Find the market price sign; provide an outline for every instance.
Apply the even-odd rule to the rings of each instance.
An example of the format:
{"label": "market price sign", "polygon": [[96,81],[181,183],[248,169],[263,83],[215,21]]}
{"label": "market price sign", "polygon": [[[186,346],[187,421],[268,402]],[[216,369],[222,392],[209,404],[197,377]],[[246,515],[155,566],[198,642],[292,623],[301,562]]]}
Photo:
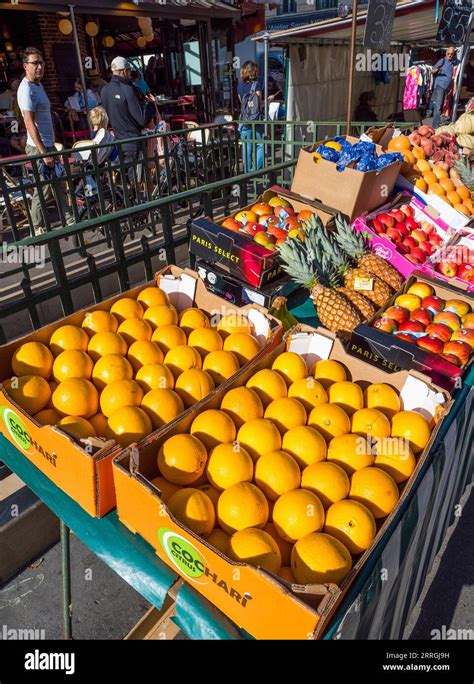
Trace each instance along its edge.
{"label": "market price sign", "polygon": [[369,0],[369,4],[364,39],[364,47],[376,50],[387,50],[390,44],[396,7],[396,0]]}
{"label": "market price sign", "polygon": [[438,30],[437,36],[437,40],[446,45],[464,45],[467,37],[470,34],[474,7],[474,3],[469,1],[455,0],[445,0],[443,11]]}

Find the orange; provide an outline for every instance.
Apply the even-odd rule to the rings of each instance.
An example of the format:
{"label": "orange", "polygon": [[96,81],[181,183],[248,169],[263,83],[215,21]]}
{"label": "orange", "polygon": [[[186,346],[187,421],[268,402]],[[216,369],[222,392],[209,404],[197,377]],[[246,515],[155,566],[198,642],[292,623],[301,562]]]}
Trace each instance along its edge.
{"label": "orange", "polygon": [[460,185],[455,187],[457,194],[461,197],[462,201],[469,200],[470,200],[470,193],[468,189],[465,185]]}
{"label": "orange", "polygon": [[219,322],[217,328],[224,340],[230,334],[239,332],[251,334],[253,333],[253,329],[252,325],[246,316],[238,312],[231,312],[224,315]]}
{"label": "orange", "polygon": [[188,342],[189,346],[196,348],[203,359],[211,352],[223,350],[223,343],[222,338],[216,330],[211,328],[198,328],[191,331],[189,335]]}
{"label": "orange", "polygon": [[216,386],[220,384],[237,373],[240,368],[239,362],[236,356],[231,352],[221,350],[208,353],[204,359],[203,368],[205,370],[210,374],[214,381]]}
{"label": "orange", "polygon": [[157,343],[163,352],[165,354],[176,346],[186,345],[187,339],[184,330],[176,325],[169,324],[167,325],[161,326],[154,331],[151,338],[152,341]]}
{"label": "orange", "polygon": [[268,520],[269,508],[267,500],[259,488],[248,482],[241,482],[223,491],[218,501],[217,508],[217,513],[219,524],[228,534],[232,534],[237,531],[250,527],[264,528]]}
{"label": "orange", "polygon": [[[450,180],[448,172],[442,168],[438,166],[432,166],[432,171],[438,180]],[[449,188],[445,188],[446,190]]]}
{"label": "orange", "polygon": [[56,329],[51,336],[49,343],[50,349],[54,356],[59,355],[62,351],[75,350],[86,351],[89,343],[89,338],[85,330],[77,326],[71,325],[65,325]]}
{"label": "orange", "polygon": [[118,333],[110,331],[96,333],[91,338],[87,348],[87,352],[96,363],[100,357],[110,354],[118,354],[124,356],[126,355],[128,346],[123,337]]}
{"label": "orange", "polygon": [[392,137],[388,144],[387,148],[391,151],[396,152],[402,152],[411,150],[411,145],[410,141],[407,136],[402,134],[398,136]]}
{"label": "orange", "polygon": [[124,448],[135,442],[139,441],[148,435],[152,432],[152,425],[150,419],[144,411],[136,406],[123,406],[117,410],[109,417],[108,422],[109,434],[114,439]]}
{"label": "orange", "polygon": [[248,421],[241,426],[238,432],[237,437],[238,442],[245,448],[255,463],[263,454],[271,451],[279,450],[281,446],[281,436],[276,426],[269,420],[261,418]]}
{"label": "orange", "polygon": [[334,437],[342,435],[350,432],[350,420],[346,412],[341,408],[334,404],[324,404],[314,408],[311,412],[308,419],[308,425],[317,429],[327,442]]}
{"label": "orange", "polygon": [[194,348],[187,345],[179,345],[168,351],[165,357],[164,362],[174,375],[175,379],[182,373],[187,370],[194,369],[201,369],[202,365],[202,361],[198,351]]}
{"label": "orange", "polygon": [[428,193],[426,194],[435,194],[439,196],[445,197],[446,193],[443,187],[438,183],[430,183],[428,186]]}
{"label": "orange", "polygon": [[412,451],[416,454],[422,451],[428,443],[431,433],[431,429],[426,419],[419,413],[412,411],[402,411],[393,417],[392,422],[392,427],[391,436],[396,437],[402,437],[409,441]]}
{"label": "orange", "polygon": [[344,544],[331,535],[320,533],[313,533],[299,540],[293,548],[291,558],[291,568],[297,582],[301,584],[309,584],[332,583],[339,585],[349,573],[352,568],[352,559],[349,551]]}
{"label": "orange", "polygon": [[209,409],[198,413],[194,419],[190,429],[190,433],[200,439],[208,450],[220,444],[230,443],[234,441],[236,437],[236,427],[232,420],[227,414],[222,411],[214,409]]}
{"label": "orange", "polygon": [[162,445],[159,450],[157,458],[158,466],[161,473],[168,481],[178,485],[190,485],[197,481],[203,473],[207,462],[207,452],[205,447],[199,439],[192,435],[184,434],[178,434],[167,439]]}
{"label": "orange", "polygon": [[255,464],[255,483],[263,492],[267,498],[273,501],[277,500],[279,496],[300,486],[301,476],[299,466],[293,457],[285,452],[280,450],[275,450],[262,455]]}
{"label": "orange", "polygon": [[178,315],[174,306],[157,305],[149,307],[145,312],[143,318],[149,323],[153,330],[161,326],[170,324],[177,325],[178,321]]}
{"label": "orange", "polygon": [[120,325],[124,320],[133,318],[142,319],[144,310],[140,303],[133,299],[125,297],[116,301],[112,306],[110,310],[110,313],[114,314]]}
{"label": "orange", "polygon": [[102,413],[98,413],[93,416],[89,418],[89,422],[94,428],[97,437],[105,438],[109,438],[108,421],[106,417]]}
{"label": "orange", "polygon": [[431,167],[429,163],[426,159],[419,159],[417,163],[417,166],[420,172],[424,173],[426,171],[431,171]]}
{"label": "orange", "polygon": [[411,150],[417,160],[425,160],[426,156],[424,151],[422,147],[417,146],[413,146]]}
{"label": "orange", "polygon": [[340,466],[350,476],[357,470],[373,465],[374,459],[368,440],[364,437],[356,434],[345,434],[333,438],[328,445],[328,449],[327,460]]}
{"label": "orange", "polygon": [[34,375],[25,375],[20,377],[16,377],[3,383],[5,389],[8,394],[24,411],[30,415],[34,415],[46,407],[51,397],[51,391],[47,381],[43,377]]}
{"label": "orange", "polygon": [[220,408],[230,416],[238,429],[243,423],[263,417],[263,406],[257,394],[252,390],[245,387],[240,387],[229,390],[222,399]]}
{"label": "orange", "polygon": [[[444,189],[447,193],[454,191],[455,191],[455,186],[452,180],[447,176],[438,176],[439,180],[439,183]],[[449,195],[448,193],[448,197],[449,199]]]}
{"label": "orange", "polygon": [[179,485],[175,485],[167,480],[162,476],[158,476],[151,480],[151,482],[160,492],[160,497],[163,502],[167,503],[168,499],[175,493],[181,489]]}
{"label": "orange", "polygon": [[373,467],[368,467],[357,471],[352,476],[349,498],[358,501],[366,506],[372,513],[376,519],[386,518],[396,505],[399,497],[399,492],[396,484],[392,477],[387,473],[379,468]]}
{"label": "orange", "polygon": [[195,487],[207,494],[213,503],[215,508],[217,507],[217,503],[219,498],[221,494],[221,491],[217,489],[209,483],[207,481],[206,483],[197,485],[195,483]]}
{"label": "orange", "polygon": [[14,352],[11,363],[13,374],[17,376],[32,375],[40,376],[47,380],[51,374],[54,359],[52,354],[46,345],[38,342],[28,342],[19,346]]}
{"label": "orange", "polygon": [[285,382],[281,375],[275,371],[270,369],[262,369],[256,373],[247,381],[246,386],[254,390],[259,396],[264,407],[267,407],[269,403],[275,399],[281,398],[287,396],[287,387]]}
{"label": "orange", "polygon": [[278,576],[290,584],[295,584],[296,582],[291,567],[283,566],[282,566],[278,572]]}
{"label": "orange", "polygon": [[161,427],[178,417],[184,410],[184,405],[182,400],[176,392],[170,389],[165,389],[157,388],[146,393],[141,402],[141,408],[147,413],[151,420],[154,429]]}
{"label": "orange", "polygon": [[118,354],[106,354],[100,358],[95,364],[92,371],[92,381],[99,390],[103,390],[107,385],[118,380],[131,380],[133,377],[133,370],[131,365],[127,359],[123,356]]}
{"label": "orange", "polygon": [[112,314],[106,311],[97,310],[95,311],[87,312],[82,323],[82,327],[90,337],[99,332],[105,332],[109,331],[116,332],[119,324],[117,318]]}
{"label": "orange", "polygon": [[52,395],[55,389],[56,389],[58,385],[59,384],[54,381],[49,381],[48,384],[50,388],[51,394],[50,400],[49,401],[47,405],[47,408],[54,408],[53,404],[52,403]]}
{"label": "orange", "polygon": [[192,307],[193,308],[188,308],[180,312],[179,317],[179,325],[185,332],[188,336],[194,329],[205,328],[209,328],[210,324],[208,316],[200,309]]}
{"label": "orange", "polygon": [[80,439],[86,439],[89,437],[95,437],[96,433],[92,424],[84,418],[71,416],[65,416],[57,424],[63,431]]}
{"label": "orange", "polygon": [[428,185],[429,186],[433,184],[437,184],[437,180],[438,180],[436,176],[433,172],[432,170],[424,172],[423,173],[423,178]]}
{"label": "orange", "polygon": [[184,371],[179,375],[176,381],[175,388],[176,393],[181,397],[185,407],[189,407],[196,403],[211,393],[215,386],[214,382],[209,374],[203,370],[197,368]]}
{"label": "orange", "polygon": [[463,202],[461,198],[456,191],[452,190],[454,191],[447,191],[447,197],[448,199],[452,204],[454,206]]}
{"label": "orange", "polygon": [[413,452],[404,439],[395,437],[384,438],[377,440],[374,447],[375,457],[374,465],[388,473],[395,481],[398,484],[407,480],[413,472],[416,466],[416,460]]}
{"label": "orange", "polygon": [[211,500],[205,493],[198,489],[194,488],[183,488],[170,496],[167,502],[167,505],[172,515],[187,527],[198,535],[206,537],[211,533],[215,523],[215,511]]}
{"label": "orange", "polygon": [[265,411],[265,417],[271,420],[279,430],[281,434],[298,426],[306,424],[306,411],[303,405],[299,400],[293,398],[283,397],[285,398],[276,399],[269,404]]}
{"label": "orange", "polygon": [[282,564],[289,566],[291,561],[291,556],[292,544],[282,539],[277,532],[275,527],[272,522],[268,522],[264,528],[263,528],[265,532],[271,536],[277,544],[280,550]]}
{"label": "orange", "polygon": [[132,343],[138,340],[151,340],[153,331],[151,325],[145,320],[138,318],[130,318],[125,320],[120,324],[117,332],[122,336],[128,346],[132,345]]}
{"label": "orange", "polygon": [[137,296],[137,300],[145,310],[152,306],[169,305],[169,299],[167,294],[158,287],[149,286],[143,289]]}
{"label": "orange", "polygon": [[357,501],[345,500],[332,504],[327,511],[324,532],[331,535],[344,544],[351,554],[361,554],[370,546],[376,535],[376,523],[373,515],[367,507]]}
{"label": "orange", "polygon": [[393,415],[401,410],[401,402],[398,392],[388,385],[384,383],[375,383],[369,385],[364,392],[364,397],[365,407],[370,409],[375,408],[381,411],[387,418],[391,419]]}
{"label": "orange", "polygon": [[423,178],[419,178],[415,180],[414,185],[416,187],[420,189],[421,191],[426,193],[428,189],[428,185],[424,179]]}
{"label": "orange", "polygon": [[143,365],[136,374],[135,379],[145,392],[147,392],[153,389],[174,389],[174,377],[168,367],[163,364],[154,363]]}
{"label": "orange", "polygon": [[309,376],[306,378],[298,380],[292,383],[288,389],[288,397],[295,398],[300,401],[309,413],[314,407],[328,402],[328,396],[322,385],[313,376]]}
{"label": "orange", "polygon": [[384,437],[390,436],[390,431],[391,429],[390,422],[386,415],[379,410],[374,408],[363,408],[353,413],[351,428],[352,433],[373,438]]}
{"label": "orange", "polygon": [[260,351],[260,345],[258,341],[254,336],[247,333],[232,333],[225,338],[223,349],[234,353],[239,361],[240,365],[243,365],[255,357]]}
{"label": "orange", "polygon": [[341,382],[347,380],[347,374],[343,365],[337,361],[331,360],[320,360],[314,364],[311,373],[320,383],[326,390],[335,382]]}
{"label": "orange", "polygon": [[217,445],[210,452],[206,468],[206,473],[209,481],[217,490],[224,490],[240,482],[252,482],[254,470],[252,459],[245,449],[231,443]]}
{"label": "orange", "polygon": [[157,343],[151,341],[146,339],[142,339],[134,342],[129,347],[127,355],[128,360],[132,366],[135,373],[144,365],[157,364],[163,363],[164,358],[163,353]]}
{"label": "orange", "polygon": [[463,203],[464,204],[457,204],[453,207],[458,211],[466,216],[470,217],[472,213],[470,209],[467,205]]}
{"label": "orange", "polygon": [[89,418],[97,413],[99,406],[99,397],[97,389],[89,380],[81,378],[75,378],[66,380],[60,383],[52,395],[52,402],[55,409],[61,414]]}
{"label": "orange", "polygon": [[327,448],[325,440],[317,430],[303,424],[285,432],[283,436],[282,449],[290,454],[296,461],[301,468],[326,459]]}
{"label": "orange", "polygon": [[55,425],[60,421],[61,417],[59,413],[53,409],[49,408],[45,408],[34,415],[33,418],[41,425]]}
{"label": "orange", "polygon": [[303,358],[294,352],[283,352],[273,361],[272,369],[278,372],[283,377],[288,387],[294,382],[306,378],[308,374],[307,366]]}
{"label": "orange", "polygon": [[56,358],[53,365],[53,375],[56,382],[58,383],[70,378],[84,378],[89,379],[91,378],[94,365],[92,360],[89,355],[85,352],[77,350],[70,350],[60,353]]}
{"label": "orange", "polygon": [[133,380],[124,379],[126,380],[117,380],[108,384],[101,393],[100,398],[100,404],[101,412],[108,418],[117,410],[125,406],[134,406],[139,407],[143,397],[143,391],[139,385]]}
{"label": "orange", "polygon": [[355,383],[347,381],[333,383],[329,388],[329,402],[337,405],[345,411],[350,416],[356,411],[363,408],[364,404],[363,392],[360,386]]}
{"label": "orange", "polygon": [[227,548],[229,541],[230,537],[224,531],[219,528],[214,528],[210,534],[206,539],[206,542],[219,551],[223,554],[226,554]]}
{"label": "orange", "polygon": [[325,509],[335,502],[347,497],[350,487],[350,482],[347,474],[341,467],[331,462],[325,461],[307,466],[303,471],[302,475],[301,486],[317,495]]}
{"label": "orange", "polygon": [[270,572],[277,573],[281,566],[281,555],[279,547],[273,537],[263,530],[250,528],[238,531],[233,534],[229,541],[227,549],[227,555],[233,560],[249,564],[256,567],[260,567]]}
{"label": "orange", "polygon": [[288,542],[293,543],[313,532],[319,531],[323,528],[325,516],[323,507],[319,498],[312,492],[305,489],[294,489],[285,493],[277,499],[274,505],[273,512],[273,524],[279,536],[284,540]]}

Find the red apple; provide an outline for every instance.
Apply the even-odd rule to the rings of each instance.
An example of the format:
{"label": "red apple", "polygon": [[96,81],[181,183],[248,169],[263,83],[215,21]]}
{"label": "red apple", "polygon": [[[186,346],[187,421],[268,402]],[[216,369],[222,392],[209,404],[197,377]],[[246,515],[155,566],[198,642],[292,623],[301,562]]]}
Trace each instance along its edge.
{"label": "red apple", "polygon": [[380,213],[376,218],[384,225],[385,229],[394,227],[395,223],[395,219],[393,217],[386,213]]}
{"label": "red apple", "polygon": [[415,248],[417,245],[418,244],[413,237],[409,236],[408,236],[406,237],[405,237],[402,243],[410,249]]}
{"label": "red apple", "polygon": [[400,333],[395,331],[394,335],[396,338],[412,344],[416,344],[416,340],[415,336],[405,332]]}
{"label": "red apple", "polygon": [[396,247],[397,251],[401,253],[403,255],[409,254],[410,251],[408,247],[402,243],[397,243]]}
{"label": "red apple", "polygon": [[461,264],[458,269],[457,277],[462,279],[470,283],[474,283],[474,265],[470,264]]}
{"label": "red apple", "polygon": [[446,261],[441,261],[437,264],[436,269],[442,274],[448,278],[452,278],[456,276],[458,271],[458,268],[456,264],[449,261],[450,260],[444,260]]}
{"label": "red apple", "polygon": [[431,336],[439,339],[443,342],[447,342],[451,339],[452,331],[447,325],[440,323],[432,323],[426,327],[426,333]]}
{"label": "red apple", "polygon": [[399,209],[392,209],[387,213],[391,216],[398,222],[402,222],[404,221],[406,217],[404,213]]}
{"label": "red apple", "polygon": [[389,306],[386,310],[382,316],[390,318],[395,321],[399,324],[409,319],[410,313],[409,309],[401,306]]}
{"label": "red apple", "polygon": [[443,311],[438,313],[434,316],[433,323],[441,323],[446,325],[453,331],[457,330],[461,328],[461,321],[459,317],[456,313],[449,311]]}
{"label": "red apple", "polygon": [[461,367],[461,362],[459,358],[453,354],[449,353],[443,353],[438,355],[440,356],[438,357],[442,358],[447,361],[458,367]]}
{"label": "red apple", "polygon": [[443,240],[440,235],[439,235],[436,233],[432,233],[430,236],[430,243],[437,247],[441,246],[443,242]]}
{"label": "red apple", "polygon": [[459,341],[451,341],[444,344],[443,353],[456,355],[460,360],[462,365],[464,365],[468,362],[471,351],[471,347],[467,343]]}
{"label": "red apple", "polygon": [[395,332],[397,329],[397,323],[392,319],[387,317],[383,317],[378,319],[373,323],[373,327],[380,330],[384,332],[391,333]]}
{"label": "red apple", "polygon": [[427,256],[429,256],[433,253],[435,249],[433,245],[430,242],[426,241],[427,242],[423,242],[420,244],[420,248],[424,251]]}
{"label": "red apple", "polygon": [[416,265],[420,264],[419,260],[410,253],[411,254],[406,254],[405,257],[408,260],[412,263]]}
{"label": "red apple", "polygon": [[414,211],[412,207],[408,204],[405,204],[400,207],[400,210],[404,213],[406,217],[413,217],[414,215]]}
{"label": "red apple", "polygon": [[409,230],[404,223],[400,222],[399,222],[395,224],[395,229],[396,229],[401,233],[403,237],[407,237],[409,234]]}
{"label": "red apple", "polygon": [[399,331],[404,332],[417,333],[421,332],[425,332],[425,326],[418,321],[409,320],[405,321],[399,325]]}
{"label": "red apple", "polygon": [[255,222],[247,222],[249,223],[245,224],[244,230],[251,235],[255,235],[256,233],[261,232],[266,230],[265,226]]}
{"label": "red apple", "polygon": [[420,247],[415,247],[410,250],[410,253],[418,262],[423,263],[426,261],[427,255]]}
{"label": "red apple", "polygon": [[435,295],[430,295],[423,298],[421,304],[422,308],[427,308],[434,313],[440,312],[444,307],[444,300],[439,297]]}
{"label": "red apple", "polygon": [[232,218],[228,218],[223,221],[221,225],[227,229],[233,232],[237,232],[242,228],[242,224],[234,219]]}
{"label": "red apple", "polygon": [[417,346],[420,348],[435,354],[443,353],[443,342],[439,338],[433,337],[427,335],[417,339],[416,342]]}
{"label": "red apple", "polygon": [[402,239],[402,234],[395,228],[388,228],[386,232],[386,233],[391,240],[395,242],[400,242]]}
{"label": "red apple", "polygon": [[451,341],[459,341],[463,342],[467,344],[471,347],[471,350],[474,350],[474,329],[467,329],[463,328],[453,332],[451,337]]}
{"label": "red apple", "polygon": [[415,230],[420,229],[420,223],[413,217],[407,217],[404,222],[407,228],[411,231]]}
{"label": "red apple", "polygon": [[427,234],[423,231],[420,229],[416,229],[411,232],[411,236],[417,243],[421,243],[427,240],[428,238]]}
{"label": "red apple", "polygon": [[432,235],[435,230],[435,229],[434,225],[427,221],[423,221],[421,224],[421,229],[428,235]]}
{"label": "red apple", "polygon": [[418,308],[411,312],[410,316],[410,320],[418,321],[425,326],[431,324],[433,314],[428,309]]}
{"label": "red apple", "polygon": [[451,311],[455,313],[460,317],[464,316],[471,312],[471,305],[463,300],[457,299],[448,299],[445,304],[445,311]]}
{"label": "red apple", "polygon": [[378,218],[376,218],[372,220],[371,225],[371,226],[376,233],[379,234],[385,231],[385,226],[380,222]]}

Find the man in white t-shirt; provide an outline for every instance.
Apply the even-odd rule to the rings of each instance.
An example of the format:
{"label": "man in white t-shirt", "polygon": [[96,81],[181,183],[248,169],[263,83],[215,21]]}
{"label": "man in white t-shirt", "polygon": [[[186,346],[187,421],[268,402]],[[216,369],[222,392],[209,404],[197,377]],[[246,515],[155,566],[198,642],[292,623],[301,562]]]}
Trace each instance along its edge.
{"label": "man in white t-shirt", "polygon": [[[41,82],[44,74],[44,63],[41,53],[34,47],[25,48],[23,56],[23,64],[25,75],[20,84],[17,95],[18,105],[22,113],[27,131],[27,138],[26,153],[30,156],[56,151],[54,144],[55,134],[51,114],[51,108],[49,99]],[[46,219],[43,215],[38,189],[35,189],[32,200],[31,213],[35,234],[40,234],[45,232]],[[63,182],[56,185],[58,199],[61,205],[60,210],[61,223],[69,223],[73,220],[67,206],[66,191]],[[43,186],[42,193],[46,203],[54,197],[51,184]],[[57,158],[47,156],[42,159],[45,165],[54,169],[54,163]]]}

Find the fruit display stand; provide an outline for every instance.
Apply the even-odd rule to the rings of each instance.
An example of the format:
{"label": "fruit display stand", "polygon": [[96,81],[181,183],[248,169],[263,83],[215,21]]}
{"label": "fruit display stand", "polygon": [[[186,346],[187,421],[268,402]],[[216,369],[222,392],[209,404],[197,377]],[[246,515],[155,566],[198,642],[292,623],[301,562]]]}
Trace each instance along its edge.
{"label": "fruit display stand", "polygon": [[460,291],[474,292],[474,232],[465,232],[469,229],[465,229],[455,234],[445,246],[445,249],[441,249],[433,254],[420,268],[422,272],[444,283],[448,283],[453,286],[459,287]]}

